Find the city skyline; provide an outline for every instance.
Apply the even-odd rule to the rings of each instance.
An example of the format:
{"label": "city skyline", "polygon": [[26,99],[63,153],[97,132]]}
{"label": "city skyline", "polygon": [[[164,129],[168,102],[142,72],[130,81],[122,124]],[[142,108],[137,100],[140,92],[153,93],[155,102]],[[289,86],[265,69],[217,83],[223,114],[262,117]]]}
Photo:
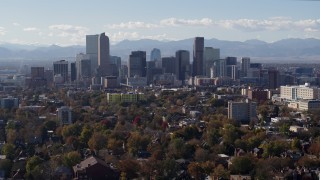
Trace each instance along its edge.
{"label": "city skyline", "polygon": [[141,0],[129,2],[123,0],[117,1],[108,1],[96,0],[89,3],[81,0],[76,2],[37,1],[33,0],[27,1],[12,0],[3,2],[0,8],[1,21],[0,26],[0,43],[37,44],[46,45],[55,44],[64,46],[69,45],[85,45],[85,35],[105,32],[110,39],[110,43],[114,44],[122,40],[154,39],[159,40],[179,40],[199,36],[205,37],[205,39],[215,38],[225,40],[245,41],[251,39],[256,39],[271,42],[287,38],[315,38],[320,39],[320,19],[318,11],[320,2],[316,1],[302,1],[288,0],[278,1],[274,0],[268,1],[261,1],[245,0],[240,2],[226,1],[214,1],[204,0],[200,2],[196,1],[155,1]]}

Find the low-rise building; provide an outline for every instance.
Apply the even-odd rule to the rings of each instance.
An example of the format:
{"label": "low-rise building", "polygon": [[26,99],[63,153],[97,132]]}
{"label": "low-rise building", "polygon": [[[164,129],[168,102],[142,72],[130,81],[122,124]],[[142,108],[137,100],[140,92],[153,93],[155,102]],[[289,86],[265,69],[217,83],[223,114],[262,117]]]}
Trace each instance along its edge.
{"label": "low-rise building", "polygon": [[6,98],[2,98],[0,103],[1,107],[2,108],[9,109],[13,108],[17,108],[19,105],[19,100],[20,99],[16,98],[10,96]]}
{"label": "low-rise building", "polygon": [[61,125],[67,125],[72,124],[72,112],[71,108],[70,108],[66,106],[62,106],[62,107],[57,109],[57,114],[59,122],[60,120]]}
{"label": "low-rise building", "polygon": [[140,77],[136,76],[134,77],[128,77],[127,80],[127,86],[130,86],[134,88],[140,87],[144,87],[147,86],[147,77]]}
{"label": "low-rise building", "polygon": [[104,83],[104,88],[116,88],[120,86],[120,84],[117,77],[115,76],[106,76],[108,77],[104,77],[104,81],[103,85]]}
{"label": "low-rise building", "polygon": [[79,180],[86,179],[119,179],[119,173],[116,169],[110,168],[112,167],[102,160],[92,156],[82,161],[78,164],[74,166],[73,167],[74,175],[75,179]]}
{"label": "low-rise building", "polygon": [[297,100],[299,101],[295,101],[289,102],[288,107],[294,109],[302,111],[307,111],[320,109],[320,100]]}
{"label": "low-rise building", "polygon": [[306,111],[320,109],[320,100],[301,100],[300,102],[299,100],[299,105],[298,109],[302,111]]}
{"label": "low-rise building", "polygon": [[145,100],[145,95],[141,93],[125,93],[127,94],[122,93],[118,94],[120,93],[107,93],[107,101],[110,103],[127,102],[131,102],[129,103]]}
{"label": "low-rise building", "polygon": [[295,126],[290,126],[289,129],[289,131],[293,132],[298,133],[305,131],[308,131],[308,129],[304,127],[293,125]]}

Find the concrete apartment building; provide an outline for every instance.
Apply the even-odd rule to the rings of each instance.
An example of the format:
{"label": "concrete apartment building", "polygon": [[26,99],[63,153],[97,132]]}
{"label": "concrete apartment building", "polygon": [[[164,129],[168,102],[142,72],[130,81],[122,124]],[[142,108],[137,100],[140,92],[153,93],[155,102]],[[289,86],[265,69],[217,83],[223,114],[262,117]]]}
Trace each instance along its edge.
{"label": "concrete apartment building", "polygon": [[257,116],[256,113],[257,103],[251,101],[247,99],[246,100],[241,102],[237,102],[229,101],[228,104],[228,118],[231,119],[236,120],[234,121],[248,122],[252,119],[250,118],[254,118]]}

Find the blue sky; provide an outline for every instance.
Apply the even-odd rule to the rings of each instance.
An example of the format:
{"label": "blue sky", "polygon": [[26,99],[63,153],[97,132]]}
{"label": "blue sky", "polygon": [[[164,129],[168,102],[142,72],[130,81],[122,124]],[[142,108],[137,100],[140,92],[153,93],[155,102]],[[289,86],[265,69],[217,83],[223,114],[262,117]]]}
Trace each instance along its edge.
{"label": "blue sky", "polygon": [[138,39],[179,40],[203,35],[206,39],[214,38],[226,40],[244,41],[250,39],[258,39],[269,42],[287,38],[320,38],[320,1],[285,0],[172,0],[82,0],[1,0],[0,4],[0,43],[41,44],[55,44],[62,45],[85,44],[85,34],[97,34],[105,31],[113,44],[125,39],[134,40]]}

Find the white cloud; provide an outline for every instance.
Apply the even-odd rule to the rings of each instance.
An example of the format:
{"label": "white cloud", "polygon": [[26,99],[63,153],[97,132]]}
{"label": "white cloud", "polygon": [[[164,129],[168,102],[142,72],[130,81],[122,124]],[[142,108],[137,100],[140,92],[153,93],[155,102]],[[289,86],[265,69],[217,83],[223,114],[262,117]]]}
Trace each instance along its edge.
{"label": "white cloud", "polygon": [[0,28],[0,35],[5,35],[6,33],[5,28],[1,27]]}
{"label": "white cloud", "polygon": [[311,28],[307,28],[303,30],[306,32],[320,32],[318,31],[320,30]]}
{"label": "white cloud", "polygon": [[118,42],[124,40],[135,40],[144,39],[161,40],[167,40],[169,39],[167,35],[168,34],[164,34],[148,35],[142,35],[137,32],[124,32],[118,31],[120,32],[112,33],[107,33],[109,37],[112,42]]}
{"label": "white cloud", "polygon": [[115,33],[107,33],[110,35],[108,35],[111,41],[117,42],[120,41],[127,39],[134,40],[136,40],[140,38],[140,35],[136,32],[117,32]]}
{"label": "white cloud", "polygon": [[23,31],[39,31],[39,29],[35,27],[26,27],[28,28],[24,28]]}
{"label": "white cloud", "polygon": [[288,17],[273,17],[266,19],[231,19],[219,20],[215,21],[215,20],[211,18],[193,19],[180,19],[172,17],[166,19],[160,20],[158,24],[154,24],[150,23],[137,21],[135,22],[130,21],[130,22],[123,23],[106,26],[111,29],[147,29],[163,27],[163,28],[168,27],[175,27],[177,28],[186,26],[191,27],[216,27],[226,29],[232,29],[251,32],[254,31],[281,31],[285,30],[294,31],[299,31],[304,32],[306,29],[307,31],[311,29],[315,30],[320,28],[320,19],[314,19],[294,20]]}
{"label": "white cloud", "polygon": [[209,18],[195,19],[183,19],[171,18],[167,18],[169,19],[164,19],[160,21],[160,24],[164,26],[209,26],[213,24],[213,20]]}
{"label": "white cloud", "polygon": [[64,24],[60,24],[58,25],[53,25],[49,26],[49,29],[55,31],[56,31],[60,34],[58,35],[63,37],[72,36],[74,34],[81,34],[85,35],[88,31],[88,28],[81,26],[76,26]]}
{"label": "white cloud", "polygon": [[275,17],[277,18],[273,18],[262,20],[247,19],[227,20],[222,20],[217,22],[216,25],[217,25],[224,28],[229,28],[242,30],[247,31],[279,31],[283,30],[298,31],[303,31],[310,28],[312,29],[316,29],[320,28],[320,22],[317,20],[310,19],[302,20],[293,20],[289,18],[285,18]]}
{"label": "white cloud", "polygon": [[12,23],[13,26],[20,26],[20,24],[16,22]]}
{"label": "white cloud", "polygon": [[80,26],[76,26],[65,24],[56,24],[58,25],[53,25],[49,26],[49,30],[53,31],[49,33],[48,36],[52,37],[54,36],[66,38],[69,38],[72,43],[80,44],[84,42],[85,41],[85,37],[88,33],[89,29],[86,27]]}
{"label": "white cloud", "polygon": [[176,40],[171,38],[170,38],[166,35],[168,34],[159,34],[157,35],[152,35],[142,36],[142,39],[146,39],[159,40]]}
{"label": "white cloud", "polygon": [[155,28],[159,27],[159,25],[150,23],[147,23],[139,21],[131,22],[132,21],[124,23],[108,25],[107,27],[109,27],[111,29],[148,29]]}
{"label": "white cloud", "polygon": [[162,20],[157,24],[150,23],[138,21],[133,21],[125,22],[118,24],[107,25],[106,27],[110,28],[111,29],[150,29],[162,27],[173,26],[208,26],[212,25],[213,21],[213,20],[208,18],[198,19],[189,19],[191,20],[186,19],[168,18],[169,19],[164,19]]}

